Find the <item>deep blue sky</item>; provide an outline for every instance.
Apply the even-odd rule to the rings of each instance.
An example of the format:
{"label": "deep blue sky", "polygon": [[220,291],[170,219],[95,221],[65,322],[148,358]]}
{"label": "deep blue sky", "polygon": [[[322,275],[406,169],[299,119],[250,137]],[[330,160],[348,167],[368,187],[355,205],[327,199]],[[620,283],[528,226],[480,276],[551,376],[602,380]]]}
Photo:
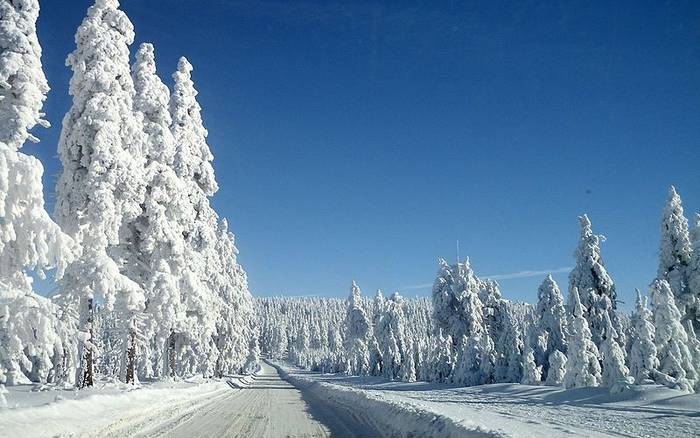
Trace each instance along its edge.
{"label": "deep blue sky", "polygon": [[[689,213],[700,208],[700,1],[562,2],[413,2],[331,1],[122,0],[122,6],[135,25],[137,42],[154,42],[160,74],[168,82],[180,54],[191,60],[221,189],[212,201],[220,214],[229,218],[254,295],[346,295],[352,278],[369,294],[377,288],[426,295],[430,289],[409,287],[433,283],[438,255],[454,260],[456,239],[480,276],[571,267],[578,234],[577,215],[587,211],[596,231],[608,237],[602,252],[622,298],[630,303],[634,287],[645,288],[656,272],[659,219],[669,183],[677,185]],[[66,89],[71,72],[64,66],[65,56],[74,49],[73,35],[92,0],[43,0],[39,26],[44,65],[52,89],[45,109],[53,128],[38,131],[43,143],[24,149],[39,156],[46,166],[45,189],[51,211],[56,177],[61,170],[55,151],[62,118],[70,104]],[[533,302],[542,275],[500,281],[505,297]],[[566,272],[554,276],[566,288]]]}

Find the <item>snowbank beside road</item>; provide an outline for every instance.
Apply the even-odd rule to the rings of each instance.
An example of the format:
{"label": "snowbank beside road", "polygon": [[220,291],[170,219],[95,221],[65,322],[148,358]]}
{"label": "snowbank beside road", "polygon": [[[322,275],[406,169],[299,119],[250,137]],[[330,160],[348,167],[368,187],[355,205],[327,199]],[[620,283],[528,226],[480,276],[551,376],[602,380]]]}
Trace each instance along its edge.
{"label": "snowbank beside road", "polygon": [[360,389],[326,383],[295,373],[293,369],[273,363],[283,377],[303,392],[314,396],[332,405],[334,409],[340,410],[353,417],[355,421],[365,424],[375,430],[385,431],[387,437],[404,437],[427,436],[438,438],[466,437],[485,438],[505,437],[506,435],[500,432],[487,430],[477,425],[470,425],[457,422],[450,418],[422,408],[416,405],[400,401],[392,401]]}
{"label": "snowbank beside road", "polygon": [[559,387],[537,386],[514,384],[498,384],[469,387],[461,387],[425,382],[410,383],[391,381],[377,377],[362,377],[310,372],[286,365],[280,365],[284,375],[296,385],[307,387],[349,412],[367,412],[368,421],[375,421],[384,427],[399,427],[396,436],[406,436],[415,428],[431,436],[481,436],[535,437],[548,436],[584,436],[588,438],[626,435],[652,437],[692,436],[700,429],[700,394],[688,394],[656,385],[634,386],[628,391],[612,396],[607,388],[580,388],[568,390]]}
{"label": "snowbank beside road", "polygon": [[9,408],[0,410],[0,429],[3,437],[16,437],[75,436],[94,435],[101,429],[126,417],[141,415],[147,411],[190,409],[196,407],[198,403],[217,398],[232,389],[220,381],[214,380],[195,379],[186,381],[172,382],[161,382],[135,387],[118,383],[98,384],[95,388],[78,391],[74,390],[58,390],[32,391],[34,385],[23,385],[7,388],[11,391],[7,395]]}

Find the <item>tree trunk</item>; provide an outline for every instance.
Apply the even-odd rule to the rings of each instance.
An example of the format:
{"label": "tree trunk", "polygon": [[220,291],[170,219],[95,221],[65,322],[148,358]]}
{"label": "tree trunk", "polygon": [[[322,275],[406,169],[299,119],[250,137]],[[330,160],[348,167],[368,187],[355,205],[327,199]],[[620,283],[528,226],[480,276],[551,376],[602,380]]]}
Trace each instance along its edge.
{"label": "tree trunk", "polygon": [[87,311],[86,326],[89,335],[88,339],[88,343],[83,345],[82,360],[82,373],[79,385],[80,389],[94,386],[94,370],[93,351],[92,346],[94,341],[93,320],[93,300],[88,298],[87,305]]}
{"label": "tree trunk", "polygon": [[175,352],[176,343],[175,334],[171,333],[169,338],[168,347],[168,362],[169,376],[173,379],[176,375],[176,368],[175,364],[176,360],[176,350]]}
{"label": "tree trunk", "polygon": [[129,384],[135,384],[135,377],[136,355],[136,335],[135,330],[132,326],[129,331],[129,346],[126,353],[127,355],[127,363],[125,383]]}

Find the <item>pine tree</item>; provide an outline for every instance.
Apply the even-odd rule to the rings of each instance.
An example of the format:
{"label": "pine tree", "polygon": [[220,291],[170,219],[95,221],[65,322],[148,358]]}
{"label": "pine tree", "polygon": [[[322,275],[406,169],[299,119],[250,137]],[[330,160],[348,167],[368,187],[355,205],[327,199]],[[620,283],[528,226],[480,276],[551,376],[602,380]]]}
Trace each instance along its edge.
{"label": "pine tree", "polygon": [[469,334],[463,337],[460,346],[458,359],[453,378],[453,382],[468,386],[492,383],[494,378],[495,358],[493,342],[483,325],[482,320],[483,311],[482,304],[475,290],[465,291],[464,305],[465,319],[469,322],[464,332]]}
{"label": "pine tree", "polygon": [[574,288],[578,289],[582,306],[583,315],[586,319],[594,342],[599,348],[603,340],[604,322],[604,315],[607,313],[611,320],[618,336],[618,344],[624,347],[626,342],[616,310],[617,306],[617,297],[614,284],[604,265],[601,255],[600,243],[605,240],[604,236],[593,234],[591,223],[587,215],[579,216],[581,228],[580,240],[575,255],[576,264],[569,276],[569,289],[570,293]]}
{"label": "pine tree", "polygon": [[216,324],[216,344],[219,354],[216,366],[216,374],[235,373],[251,366],[251,360],[254,356],[256,362],[259,355],[259,348],[255,333],[253,304],[247,283],[247,275],[237,261],[238,250],[235,245],[233,234],[229,232],[227,220],[222,220],[219,227],[216,251],[220,256],[217,279],[215,285],[220,301],[220,314]]}
{"label": "pine tree", "polygon": [[397,378],[404,381],[414,381],[416,377],[412,346],[409,341],[406,331],[407,321],[403,309],[403,299],[396,291],[385,304],[385,312],[382,318],[383,331],[390,343],[393,341],[396,345],[396,351],[389,350],[389,354],[390,360],[388,364],[392,369],[390,378]]}
{"label": "pine tree", "polygon": [[36,124],[46,128],[50,126],[41,112],[49,87],[42,68],[41,59],[42,50],[36,32],[36,23],[39,13],[39,0],[26,0],[22,2],[4,1],[0,7],[0,16],[3,25],[0,34],[3,38],[0,44],[0,141],[13,150],[18,150],[28,140],[37,143],[38,139],[29,132]]}
{"label": "pine tree", "polygon": [[667,202],[664,209],[661,224],[661,235],[659,264],[657,278],[667,281],[673,293],[679,311],[684,319],[691,313],[694,318],[696,305],[694,294],[689,290],[688,269],[691,262],[692,252],[689,231],[688,222],[684,215],[681,199],[673,185],[669,189]]}
{"label": "pine tree", "polygon": [[453,342],[449,335],[444,336],[442,330],[438,328],[437,340],[437,344],[432,352],[431,364],[432,373],[429,380],[439,382],[447,382],[453,374],[455,366],[455,359],[452,348]]}
{"label": "pine tree", "polygon": [[630,371],[625,364],[625,351],[618,345],[616,340],[617,336],[607,313],[604,317],[604,334],[605,338],[602,344],[601,353],[603,361],[602,372],[602,385],[610,388],[611,393],[619,392],[627,387],[631,382],[628,376]]}
{"label": "pine tree", "polygon": [[370,324],[362,306],[361,290],[353,280],[349,298],[345,323],[345,345],[347,357],[350,366],[348,372],[352,374],[361,375],[368,375],[371,371],[368,345],[370,336]]}
{"label": "pine tree", "polygon": [[655,328],[652,322],[652,315],[646,305],[646,297],[642,297],[638,289],[637,291],[636,306],[632,318],[633,330],[634,336],[632,340],[632,346],[629,357],[629,363],[630,375],[635,379],[635,383],[640,384],[654,378],[656,372],[660,365],[657,356],[657,351],[655,343]]}
{"label": "pine tree", "polygon": [[685,327],[688,338],[688,347],[691,354],[693,368],[695,369],[696,373],[696,378],[694,390],[697,392],[700,388],[700,378],[697,376],[700,369],[700,342],[696,335],[692,323],[689,319],[685,324]]}
{"label": "pine tree", "polygon": [[700,242],[700,214],[695,213],[694,218],[694,223],[689,233],[692,247],[692,253],[690,259],[690,263],[687,269],[688,293],[689,302],[691,299],[695,304],[694,308],[686,305],[686,316],[692,321],[693,327],[696,332],[700,332]]}
{"label": "pine tree", "polygon": [[572,287],[570,295],[570,300],[569,304],[572,310],[571,319],[569,326],[571,337],[568,348],[569,353],[566,364],[566,372],[564,378],[564,384],[566,388],[593,386],[599,386],[601,382],[601,373],[599,352],[595,344],[592,339],[587,320],[583,317],[583,307],[580,300],[577,287]]}
{"label": "pine tree", "polygon": [[121,274],[119,266],[109,253],[119,244],[121,227],[138,215],[143,198],[143,189],[140,157],[141,122],[133,111],[134,90],[129,70],[129,46],[134,39],[133,26],[124,13],[118,9],[118,0],[96,0],[76,33],[76,50],[68,56],[67,63],[73,70],[69,92],[74,102],[64,118],[58,149],[63,168],[57,187],[56,217],[63,229],[82,245],[83,250],[80,258],[69,266],[61,284],[63,305],[78,305],[80,310],[78,326],[86,338],[81,344],[81,362],[78,380],[81,387],[93,385],[93,349],[92,310],[95,297],[104,300],[106,308],[115,311],[114,316],[126,325],[130,316],[144,307],[144,295],[138,285]]}
{"label": "pine tree", "polygon": [[373,375],[382,375],[384,371],[383,347],[384,348],[381,330],[382,330],[382,324],[381,319],[384,312],[385,301],[381,290],[377,290],[372,307],[372,330],[375,342],[372,343],[370,354],[370,361]]}
{"label": "pine tree", "polygon": [[0,394],[5,390],[2,384],[13,384],[26,381],[43,382],[58,380],[62,374],[63,356],[68,353],[69,332],[57,316],[56,306],[49,300],[34,293],[28,271],[34,271],[42,278],[46,270],[56,268],[56,277],[61,278],[66,267],[75,257],[77,250],[72,240],[53,222],[44,208],[42,179],[43,167],[37,159],[19,151],[27,139],[38,142],[37,138],[28,132],[37,124],[48,127],[41,111],[48,87],[41,65],[41,50],[36,33],[36,21],[40,12],[37,0],[28,0],[23,2],[0,1],[0,346]]}
{"label": "pine tree", "polygon": [[561,291],[551,275],[547,275],[543,282],[538,289],[538,302],[535,310],[537,330],[538,335],[546,339],[546,346],[536,359],[536,363],[542,367],[542,377],[544,381],[547,377],[549,368],[549,358],[553,352],[558,351],[566,354],[567,350],[567,328],[563,297]]}
{"label": "pine tree", "polygon": [[549,386],[559,386],[563,384],[565,378],[567,358],[565,354],[558,350],[557,350],[550,354],[548,362],[549,364],[548,372],[545,384]]}
{"label": "pine tree", "polygon": [[208,133],[204,127],[201,115],[201,108],[196,98],[198,93],[191,78],[193,67],[185,57],[181,57],[178,63],[177,71],[173,74],[174,88],[171,99],[171,113],[173,121],[172,130],[177,147],[174,159],[174,168],[180,177],[197,185],[204,195],[210,196],[218,191],[218,185],[215,180],[212,164],[213,156],[206,141]]}
{"label": "pine tree", "polygon": [[185,259],[189,261],[181,273],[180,288],[183,300],[186,306],[186,316],[181,333],[174,333],[172,342],[181,353],[175,356],[180,372],[184,374],[198,372],[204,375],[214,375],[219,354],[213,338],[222,303],[216,293],[215,286],[217,273],[208,267],[218,265],[220,258],[216,251],[219,217],[210,205],[209,199],[218,189],[211,163],[213,158],[206,140],[207,132],[203,125],[200,106],[196,99],[197,93],[191,75],[193,68],[186,58],[182,57],[173,76],[174,86],[170,101],[171,127],[175,142],[174,169],[184,185],[184,193],[189,202],[188,208],[191,213],[180,218],[185,242]]}
{"label": "pine tree", "polygon": [[697,377],[692,361],[692,355],[687,345],[688,341],[687,334],[681,323],[681,314],[676,306],[672,290],[666,280],[655,279],[650,288],[650,294],[652,298],[654,307],[655,342],[659,361],[659,373],[656,374],[658,382],[670,387],[676,388],[686,391],[692,391],[694,383]]}
{"label": "pine tree", "polygon": [[536,365],[533,350],[530,345],[526,345],[525,348],[523,361],[524,367],[523,371],[522,384],[535,385],[540,384],[542,375],[541,372],[541,366]]}

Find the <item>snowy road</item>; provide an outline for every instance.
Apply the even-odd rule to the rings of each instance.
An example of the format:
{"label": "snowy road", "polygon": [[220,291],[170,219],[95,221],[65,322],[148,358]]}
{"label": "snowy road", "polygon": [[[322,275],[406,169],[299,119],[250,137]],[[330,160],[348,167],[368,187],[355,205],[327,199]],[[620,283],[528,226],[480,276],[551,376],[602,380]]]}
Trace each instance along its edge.
{"label": "snowy road", "polygon": [[271,437],[352,437],[377,436],[371,431],[360,428],[355,423],[348,427],[342,417],[309,394],[303,393],[281,378],[276,369],[264,363],[262,371],[249,387],[238,389],[228,388],[203,397],[155,407],[146,414],[140,413],[122,418],[94,435],[102,437],[121,437],[127,436],[148,437]]}

